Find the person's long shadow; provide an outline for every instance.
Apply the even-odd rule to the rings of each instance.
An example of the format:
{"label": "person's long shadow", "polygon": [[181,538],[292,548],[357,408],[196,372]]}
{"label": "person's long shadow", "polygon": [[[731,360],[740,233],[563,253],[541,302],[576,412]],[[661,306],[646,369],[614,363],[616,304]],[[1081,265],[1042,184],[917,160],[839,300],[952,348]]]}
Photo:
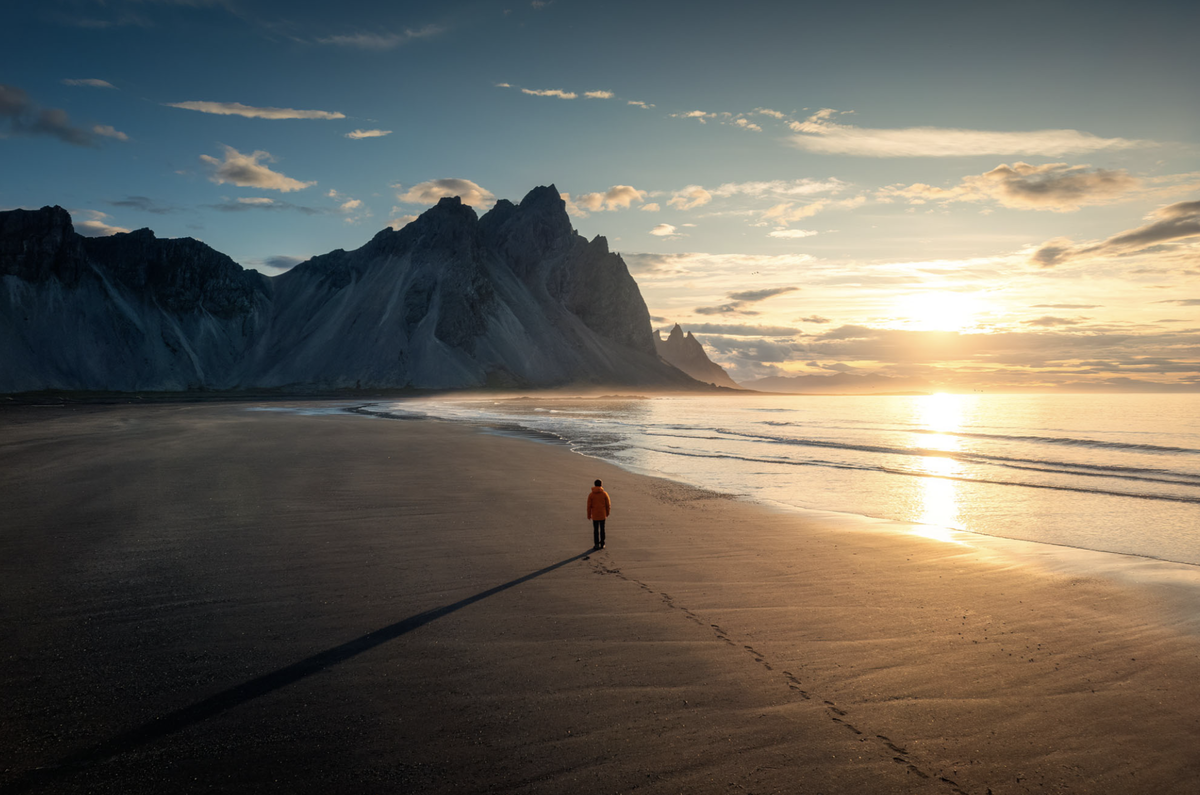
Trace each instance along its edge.
{"label": "person's long shadow", "polygon": [[546,574],[589,555],[591,549],[454,603],[420,613],[318,653],[292,664],[225,690],[196,703],[155,719],[93,746],[76,752],[51,765],[35,769],[0,787],[0,794],[24,792],[63,776],[71,774],[177,732],[324,670],[482,600]]}

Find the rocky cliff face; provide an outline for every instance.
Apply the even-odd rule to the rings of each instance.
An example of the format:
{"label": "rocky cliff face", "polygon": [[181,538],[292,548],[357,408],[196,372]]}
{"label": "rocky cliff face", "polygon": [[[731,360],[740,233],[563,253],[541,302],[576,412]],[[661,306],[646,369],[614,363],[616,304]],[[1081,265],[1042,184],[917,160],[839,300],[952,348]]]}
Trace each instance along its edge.
{"label": "rocky cliff face", "polygon": [[700,342],[689,332],[685,335],[678,323],[674,325],[665,341],[656,330],[654,337],[654,342],[659,355],[665,360],[698,381],[731,388],[740,388],[722,367],[709,359]]}
{"label": "rocky cliff face", "polygon": [[574,232],[555,187],[533,189],[519,205],[503,200],[481,218],[457,199],[445,199],[402,230],[383,230],[361,248],[318,256],[270,280],[193,239],[159,240],[148,230],[93,239],[75,235],[68,214],[60,208],[0,213],[0,392],[59,389],[116,391],[257,388],[449,388],[503,385],[621,384],[689,388],[697,384],[658,357],[645,304],[623,261],[599,237],[589,242]]}

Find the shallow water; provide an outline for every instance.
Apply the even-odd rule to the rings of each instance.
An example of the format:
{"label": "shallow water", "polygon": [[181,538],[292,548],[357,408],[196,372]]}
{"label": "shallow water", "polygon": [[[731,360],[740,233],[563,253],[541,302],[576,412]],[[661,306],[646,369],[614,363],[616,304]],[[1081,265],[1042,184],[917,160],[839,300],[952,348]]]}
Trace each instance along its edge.
{"label": "shallow water", "polygon": [[763,396],[615,398],[452,398],[406,401],[385,407],[395,414],[418,413],[517,429],[560,439],[582,454],[600,458],[635,472],[653,474],[770,503],[923,524],[933,533],[949,530],[1143,556],[1200,566],[1200,401],[1189,395],[979,395],[907,396]]}

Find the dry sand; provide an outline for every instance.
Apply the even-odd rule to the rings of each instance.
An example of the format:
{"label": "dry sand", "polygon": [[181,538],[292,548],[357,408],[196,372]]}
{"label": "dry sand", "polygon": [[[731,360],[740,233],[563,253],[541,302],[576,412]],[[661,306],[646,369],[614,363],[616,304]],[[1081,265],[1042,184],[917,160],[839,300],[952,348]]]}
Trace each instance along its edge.
{"label": "dry sand", "polygon": [[[28,407],[0,411],[0,792],[412,792],[1189,793],[1200,791],[1200,638],[1147,588],[1018,565],[980,550],[893,532],[854,532],[810,516],[783,513],[616,469],[557,447],[441,423],[246,410],[247,406],[173,405],[141,407]],[[607,550],[592,554],[583,501],[595,477],[603,478],[614,499]]]}

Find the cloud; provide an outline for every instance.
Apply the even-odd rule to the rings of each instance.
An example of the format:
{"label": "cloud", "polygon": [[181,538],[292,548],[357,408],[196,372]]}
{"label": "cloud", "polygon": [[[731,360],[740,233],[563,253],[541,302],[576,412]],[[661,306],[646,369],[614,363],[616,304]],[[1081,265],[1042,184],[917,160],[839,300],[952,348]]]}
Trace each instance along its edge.
{"label": "cloud", "polygon": [[770,237],[777,238],[784,238],[797,239],[819,234],[814,230],[790,229],[773,229],[769,234]]}
{"label": "cloud", "polygon": [[278,273],[285,272],[308,259],[307,257],[303,257],[284,255],[276,255],[262,259],[262,264]]}
{"label": "cloud", "polygon": [[672,198],[666,203],[670,206],[680,210],[690,210],[708,204],[712,199],[712,194],[699,185],[690,185],[675,192]]}
{"label": "cloud", "polygon": [[740,117],[733,120],[733,124],[748,130],[759,132],[762,132],[762,127],[757,124],[751,122],[743,117]]}
{"label": "cloud", "polygon": [[[99,237],[122,233],[130,233],[129,229],[108,224],[105,219],[109,218],[108,214],[93,210],[76,210],[72,212],[76,219],[73,224],[76,231],[81,235],[88,237]],[[87,220],[77,220],[81,216],[88,216]]]}
{"label": "cloud", "polygon": [[816,180],[808,178],[789,181],[784,180],[756,181],[737,183],[725,183],[710,191],[713,196],[722,198],[743,195],[755,198],[772,197],[788,198],[823,193],[834,193],[846,188],[848,184],[834,177],[824,180]]}
{"label": "cloud", "polygon": [[657,106],[643,101],[631,101],[633,100],[627,102],[628,105],[636,106],[645,109],[653,108]]}
{"label": "cloud", "polygon": [[790,286],[784,287],[770,288],[730,293],[728,297],[736,301],[747,302],[756,302],[764,300],[768,298],[798,290],[798,287]]}
{"label": "cloud", "polygon": [[591,91],[583,93],[586,98],[610,99],[614,97],[614,93],[611,91],[600,90],[598,91]]}
{"label": "cloud", "polygon": [[1200,235],[1200,200],[1174,203],[1158,209],[1147,216],[1148,224],[1117,234],[1100,243],[1088,245],[1076,245],[1066,238],[1058,238],[1045,243],[1031,254],[1031,261],[1046,268],[1071,260],[1093,256],[1109,256],[1133,253],[1167,242]]}
{"label": "cloud", "polygon": [[388,130],[373,129],[367,130],[361,129],[357,129],[346,133],[344,137],[355,140],[370,138],[374,138],[386,136],[392,134],[392,131]]}
{"label": "cloud", "polygon": [[1200,298],[1192,298],[1188,299],[1171,299],[1154,302],[1157,303],[1169,303],[1184,306],[1200,306]]}
{"label": "cloud", "polygon": [[243,154],[231,147],[223,145],[224,157],[223,161],[208,155],[201,155],[200,159],[211,166],[213,170],[210,180],[218,184],[228,183],[241,187],[253,187],[287,192],[298,191],[317,184],[316,182],[302,182],[273,171],[258,161],[275,162],[267,151],[256,151],[251,154]]}
{"label": "cloud", "polygon": [[1090,309],[1099,308],[1099,305],[1087,304],[1059,303],[1061,304],[1036,304],[1031,308],[1069,309]]}
{"label": "cloud", "polygon": [[893,197],[905,199],[914,204],[922,204],[928,201],[946,203],[958,201],[975,202],[992,200],[1008,208],[1072,212],[1086,205],[1106,204],[1121,200],[1142,186],[1141,181],[1122,170],[1092,169],[1087,165],[1071,166],[1065,163],[1054,163],[1037,166],[1018,161],[1011,166],[1003,164],[983,174],[964,177],[958,185],[947,190],[920,183],[904,187],[892,186],[879,191],[878,196],[885,201]]}
{"label": "cloud", "polygon": [[121,200],[108,201],[107,203],[112,206],[132,209],[153,214],[164,215],[176,212],[176,209],[172,207],[161,207],[157,205],[148,197],[133,195]]}
{"label": "cloud", "polygon": [[535,96],[551,97],[555,97],[568,100],[577,98],[578,94],[557,89],[543,90],[521,89],[522,93]]}
{"label": "cloud", "polygon": [[1025,325],[1041,327],[1052,327],[1078,325],[1082,320],[1064,318],[1051,316],[1043,316],[1038,318],[1030,320],[1022,321]]}
{"label": "cloud", "polygon": [[[397,197],[400,202],[423,204],[436,204],[441,198],[458,196],[466,204],[477,207],[495,204],[495,196],[489,191],[469,180],[453,178],[443,178],[425,182],[415,185],[403,194],[398,193]],[[398,191],[403,188],[399,185],[395,185]]]}
{"label": "cloud", "polygon": [[661,208],[658,203],[648,203],[641,207],[640,210],[646,212],[659,212]]}
{"label": "cloud", "polygon": [[800,288],[793,286],[767,288],[755,290],[732,292],[727,295],[731,302],[722,305],[705,307],[697,307],[693,312],[703,315],[728,314],[755,315],[760,313],[745,308],[750,304],[754,304],[775,296],[796,291]]}
{"label": "cloud", "polygon": [[53,108],[44,108],[32,101],[23,89],[0,83],[0,139],[8,135],[27,136],[48,136],[76,146],[95,146],[94,132],[74,126],[65,111]]}
{"label": "cloud", "polygon": [[79,86],[99,88],[115,89],[115,86],[104,80],[94,79],[65,79],[61,80],[62,85],[75,86]]}
{"label": "cloud", "polygon": [[293,211],[310,216],[330,214],[328,209],[297,205],[289,202],[268,197],[240,197],[235,199],[225,198],[221,203],[215,204],[202,205],[203,207],[227,213],[249,212],[257,210],[270,211]]}
{"label": "cloud", "polygon": [[388,222],[387,226],[393,230],[398,231],[409,224],[416,220],[419,216],[411,214],[409,215],[405,215],[394,218]]}
{"label": "cloud", "polygon": [[570,194],[566,193],[560,194],[566,203],[568,210],[571,214],[586,217],[589,212],[612,211],[623,209],[629,209],[633,203],[642,203],[648,195],[647,191],[640,190],[628,185],[616,185],[602,193],[597,192],[579,195],[572,200]]}
{"label": "cloud", "polygon": [[165,103],[165,106],[192,110],[213,115],[234,115],[248,118],[279,119],[319,119],[324,120],[345,118],[344,113],[313,110],[303,110],[269,107],[254,107],[235,102],[188,101],[177,103]]}
{"label": "cloud", "polygon": [[827,324],[833,321],[831,319],[823,316],[814,315],[798,318],[800,322],[816,324]]}
{"label": "cloud", "polygon": [[122,141],[129,141],[130,139],[128,135],[120,131],[109,125],[101,125],[97,124],[92,127],[92,132],[98,135],[111,138]]}
{"label": "cloud", "polygon": [[649,234],[661,237],[679,237],[676,227],[670,224],[663,223],[657,225],[650,230]]}
{"label": "cloud", "polygon": [[756,108],[753,112],[760,115],[764,115],[778,119],[782,119],[787,118],[785,114],[781,112],[766,108]]}
{"label": "cloud", "polygon": [[824,108],[803,122],[791,122],[790,127],[798,134],[790,138],[791,143],[810,152],[868,157],[938,157],[1000,155],[1031,155],[1055,157],[1074,152],[1109,151],[1152,146],[1154,142],[1119,138],[1102,138],[1089,133],[1069,129],[1010,132],[928,127],[889,129],[862,128],[835,123],[832,119],[839,111]]}
{"label": "cloud", "polygon": [[718,274],[742,284],[749,275],[754,276],[762,274],[777,275],[781,278],[791,278],[797,269],[812,263],[816,259],[809,254],[756,255],[752,254],[716,254],[700,252],[672,253],[665,254],[653,253],[623,252],[623,257],[631,271],[639,275],[639,281],[646,280],[665,279],[675,285],[680,277],[694,277]]}
{"label": "cloud", "polygon": [[695,333],[701,333],[718,334],[734,336],[759,336],[790,337],[801,333],[800,329],[778,326],[761,326],[751,325],[703,323],[690,325],[687,329]]}
{"label": "cloud", "polygon": [[340,35],[317,39],[317,43],[330,45],[351,47],[368,50],[390,50],[415,40],[432,37],[444,32],[443,28],[433,25],[428,25],[418,29],[406,29],[399,33],[360,33]]}
{"label": "cloud", "polygon": [[706,112],[701,110],[690,111],[670,114],[672,118],[689,118],[698,120],[701,124],[705,124],[710,119],[718,118],[719,114]]}

